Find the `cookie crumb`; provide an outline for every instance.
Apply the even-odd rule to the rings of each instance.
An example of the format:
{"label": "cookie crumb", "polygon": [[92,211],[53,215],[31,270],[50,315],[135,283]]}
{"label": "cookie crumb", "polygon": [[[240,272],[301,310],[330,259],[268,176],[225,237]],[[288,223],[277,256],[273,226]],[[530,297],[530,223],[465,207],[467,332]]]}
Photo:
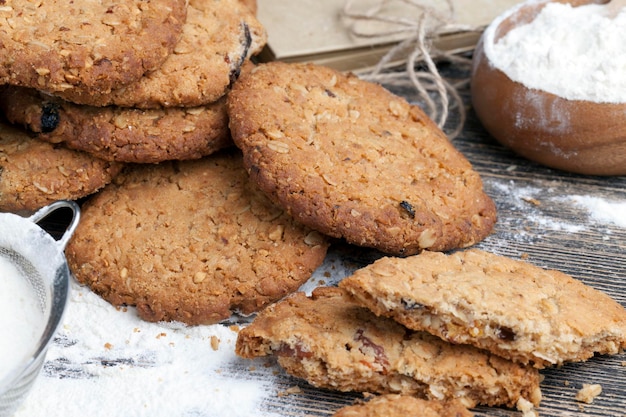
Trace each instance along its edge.
{"label": "cookie crumb", "polygon": [[534,405],[529,401],[523,398],[519,398],[517,402],[516,408],[521,412],[523,417],[538,417],[538,414],[534,407]]}
{"label": "cookie crumb", "polygon": [[540,206],[541,204],[542,203],[538,200],[534,198],[530,197],[521,197],[522,200],[526,202],[530,203],[536,206]]}
{"label": "cookie crumb", "polygon": [[217,351],[219,348],[220,340],[217,336],[213,335],[212,337],[211,335],[210,342],[211,348],[215,351]]}
{"label": "cookie crumb", "polygon": [[601,394],[602,390],[602,386],[599,384],[583,384],[583,387],[577,392],[576,396],[576,400],[580,402],[585,402],[583,403],[591,404],[597,396]]}
{"label": "cookie crumb", "polygon": [[294,394],[298,394],[302,393],[302,390],[297,386],[292,386],[283,391],[279,391],[277,395],[280,397],[282,397]]}

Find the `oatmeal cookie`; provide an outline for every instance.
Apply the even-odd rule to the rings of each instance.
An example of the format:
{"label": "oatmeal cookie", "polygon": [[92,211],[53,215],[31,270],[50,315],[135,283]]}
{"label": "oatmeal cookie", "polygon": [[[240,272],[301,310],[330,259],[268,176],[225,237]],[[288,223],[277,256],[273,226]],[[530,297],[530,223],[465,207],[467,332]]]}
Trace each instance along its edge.
{"label": "oatmeal cookie", "polygon": [[55,145],[34,139],[26,132],[0,120],[0,211],[18,212],[23,211],[33,211],[60,199],[74,200],[87,196],[99,190],[111,181],[121,170],[122,164],[109,162],[96,158],[89,154],[68,149],[60,145]]}
{"label": "oatmeal cookie", "polygon": [[314,290],[311,297],[299,292],[267,308],[258,315],[251,324],[239,332],[236,344],[236,353],[245,358],[275,355],[279,363],[288,373],[306,380],[314,386],[333,390],[412,395],[427,399],[449,400],[457,399],[469,408],[478,404],[515,406],[520,399],[527,400],[536,405],[540,402],[539,374],[537,369],[515,363],[470,346],[453,345],[427,333],[411,331],[390,319],[379,317],[354,302],[346,291],[335,287],[321,287]]}
{"label": "oatmeal cookie", "polygon": [[181,107],[146,110],[113,106],[101,107],[79,105],[30,89],[18,87],[6,87],[0,90],[0,107],[10,122],[24,126],[41,140],[53,143],[63,143],[70,148],[87,152],[100,158],[111,161],[142,163],[155,163],[167,160],[196,159],[210,154],[220,149],[233,145],[228,128],[225,98],[204,106],[185,108]]}
{"label": "oatmeal cookie", "polygon": [[412,396],[395,394],[386,394],[388,395],[376,396],[366,401],[350,406],[344,407],[333,414],[333,417],[405,417],[409,416],[430,417],[472,417],[474,414],[467,409],[460,401],[454,400],[449,401],[429,400],[420,399]]}
{"label": "oatmeal cookie", "polygon": [[422,110],[379,86],[322,66],[273,62],[260,65],[240,77],[228,95],[228,111],[233,139],[243,152],[246,167],[253,181],[298,221],[325,234],[360,246],[373,247],[389,254],[410,255],[425,249],[442,251],[474,244],[490,233],[497,218],[494,202],[484,193],[481,179],[469,162],[448,140],[444,134]]}
{"label": "oatmeal cookie", "polygon": [[214,102],[226,94],[230,86],[239,75],[242,65],[261,50],[268,38],[263,27],[253,14],[241,0],[190,0],[188,8],[187,19],[183,27],[182,35],[173,52],[159,68],[145,75],[135,82],[106,94],[81,94],[71,90],[66,93],[57,93],[60,97],[75,103],[96,106],[106,106],[110,105],[139,108],[180,107],[194,107]]}
{"label": "oatmeal cookie", "polygon": [[216,323],[228,318],[235,312],[249,315],[299,288],[323,261],[329,243],[325,237],[302,226],[273,204],[249,181],[239,151],[235,148],[199,160],[130,165],[115,181],[86,202],[82,208],[81,221],[66,249],[68,264],[78,280],[115,306],[136,306],[140,317],[148,321],[180,321],[191,325]]}
{"label": "oatmeal cookie", "polygon": [[416,256],[404,258],[382,258],[341,281],[338,285],[348,291],[362,304],[378,315],[387,316],[412,329],[426,331],[454,343],[470,344],[523,364],[532,364],[538,368],[561,364],[567,361],[583,361],[596,354],[615,354],[626,348],[626,309],[607,295],[562,272],[544,269],[529,263],[475,249],[470,249],[449,255],[426,251]]}
{"label": "oatmeal cookie", "polygon": [[12,84],[54,92],[74,90],[99,93],[106,92],[134,82],[147,72],[157,69],[171,53],[180,38],[187,8],[186,0],[128,0],[123,2],[75,0],[71,2],[51,1],[5,0],[0,9],[0,84]]}

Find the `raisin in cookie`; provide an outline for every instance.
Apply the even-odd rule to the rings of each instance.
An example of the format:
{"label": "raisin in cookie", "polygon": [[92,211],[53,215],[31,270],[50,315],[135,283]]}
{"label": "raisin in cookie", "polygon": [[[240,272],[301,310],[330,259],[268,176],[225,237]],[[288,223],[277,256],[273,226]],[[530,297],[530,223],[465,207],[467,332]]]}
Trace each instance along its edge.
{"label": "raisin in cookie", "polygon": [[311,298],[299,292],[267,308],[258,315],[251,324],[239,332],[236,345],[236,353],[245,358],[275,355],[279,363],[288,373],[305,379],[314,386],[341,391],[408,394],[428,399],[450,400],[457,399],[470,408],[476,404],[516,406],[519,400],[530,401],[536,405],[540,402],[539,374],[536,369],[515,363],[470,346],[453,345],[425,332],[414,332],[389,319],[379,317],[354,302],[346,291],[335,287],[322,287],[313,291]]}
{"label": "raisin in cookie", "polygon": [[234,148],[228,153],[222,152],[199,160],[130,166],[115,181],[84,204],[80,223],[66,249],[68,262],[77,279],[114,305],[135,305],[140,317],[148,321],[178,321],[193,325],[215,323],[230,317],[234,310],[248,315],[297,289],[323,261],[328,245],[325,237],[296,223],[249,182],[238,151]]}
{"label": "raisin in cookie", "polygon": [[41,89],[50,92],[76,90],[88,92],[106,92],[138,80],[142,75],[159,67],[172,52],[181,35],[187,9],[186,0],[129,0],[122,2],[75,0],[71,2],[51,1],[8,0],[1,3],[0,12],[0,84],[11,84]]}
{"label": "raisin in cookie", "polygon": [[406,395],[392,394],[377,396],[363,402],[343,408],[334,413],[332,417],[405,417],[409,416],[430,417],[472,417],[473,413],[468,410],[460,401],[454,400],[448,401],[430,400],[426,400]]}
{"label": "raisin in cookie", "polygon": [[124,107],[145,108],[174,107],[193,107],[215,102],[224,95],[233,81],[238,77],[243,63],[259,52],[265,44],[267,36],[263,27],[246,5],[239,0],[190,0],[188,8],[187,19],[183,27],[182,37],[167,60],[157,69],[145,75],[136,82],[112,91],[108,94],[77,94],[76,90],[57,94],[67,100],[76,103],[97,106],[115,105]]}
{"label": "raisin in cookie", "polygon": [[255,183],[299,221],[329,236],[345,238],[349,243],[375,248],[387,253],[409,255],[424,249],[445,250],[472,245],[491,233],[496,217],[494,202],[484,193],[481,179],[464,156],[454,148],[439,128],[417,107],[377,85],[321,66],[273,62],[261,65],[240,77],[228,96],[228,111],[233,140],[243,150],[246,167]]}
{"label": "raisin in cookie", "polygon": [[71,150],[59,145],[53,145],[33,138],[26,132],[0,120],[0,210],[14,212],[35,210],[60,199],[75,200],[94,193],[110,182],[121,170],[122,164],[108,162],[94,157],[86,153]]}
{"label": "raisin in cookie", "polygon": [[596,353],[614,354],[626,348],[626,309],[607,295],[559,271],[543,269],[532,264],[474,249],[448,255],[426,251],[419,255],[402,259],[396,258],[382,258],[341,281],[339,285],[354,295],[358,302],[379,315],[391,317],[409,328],[427,331],[451,342],[469,344],[524,364],[530,363],[539,368],[560,364],[566,361],[584,361]]}
{"label": "raisin in cookie", "polygon": [[79,105],[30,89],[18,87],[6,87],[0,91],[0,106],[9,121],[19,124],[36,133],[38,139],[53,143],[64,143],[70,148],[87,152],[105,160],[138,163],[155,163],[167,160],[196,159],[232,145],[224,98],[208,105],[189,108],[178,107],[146,110],[113,106],[101,107]]}

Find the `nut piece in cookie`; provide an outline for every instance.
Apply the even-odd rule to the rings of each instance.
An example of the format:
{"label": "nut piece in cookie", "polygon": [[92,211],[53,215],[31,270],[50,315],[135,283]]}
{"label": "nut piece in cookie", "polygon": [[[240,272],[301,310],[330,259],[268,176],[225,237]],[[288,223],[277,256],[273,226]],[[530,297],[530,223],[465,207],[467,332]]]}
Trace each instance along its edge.
{"label": "nut piece in cookie", "polygon": [[447,401],[431,400],[426,400],[407,395],[393,394],[386,394],[388,395],[377,396],[370,399],[365,402],[361,402],[351,406],[346,406],[334,413],[332,417],[405,417],[409,416],[432,417],[472,417],[474,414],[467,409],[460,401],[456,400]]}
{"label": "nut piece in cookie", "polygon": [[379,317],[354,302],[347,292],[339,288],[322,287],[313,291],[311,298],[299,292],[263,310],[250,325],[239,332],[235,352],[245,358],[275,355],[279,363],[288,373],[304,379],[314,386],[333,390],[414,395],[426,399],[448,400],[457,399],[469,408],[478,404],[514,407],[521,398],[538,405],[541,400],[538,369],[515,363],[470,346],[450,344],[425,332],[414,332],[389,319]]}
{"label": "nut piece in cookie", "polygon": [[6,87],[0,91],[0,107],[10,122],[22,125],[36,134],[38,139],[53,143],[63,142],[67,147],[87,152],[105,160],[136,163],[154,163],[170,160],[196,159],[232,145],[228,124],[225,99],[203,106],[188,108],[181,107],[146,110],[113,106],[101,107],[79,105],[30,89],[19,87]]}
{"label": "nut piece in cookie", "polygon": [[187,2],[183,0],[127,0],[123,2],[77,0],[70,2],[52,0],[35,2],[28,0],[12,0],[2,3],[0,13],[0,84],[9,84],[35,88],[50,92],[74,90],[103,93],[138,80],[144,74],[159,67],[172,52],[180,37],[187,10]]}
{"label": "nut piece in cookie", "polygon": [[351,293],[359,303],[378,315],[390,317],[409,328],[426,331],[454,343],[470,344],[523,364],[533,364],[537,369],[570,361],[583,361],[596,354],[615,354],[626,348],[626,309],[607,295],[562,272],[540,268],[527,262],[515,260],[476,249],[470,249],[449,255],[426,251],[416,256],[404,258],[383,258],[357,271],[338,285]]}
{"label": "nut piece in cookie", "polygon": [[496,210],[493,201],[484,193],[481,179],[468,161],[448,140],[444,134],[422,110],[378,85],[321,66],[274,62],[260,65],[241,76],[228,95],[229,124],[235,144],[242,149],[246,168],[254,182],[298,221],[329,236],[346,239],[349,243],[378,249],[389,254],[410,255],[426,249],[443,251],[473,245],[490,233],[496,220]]}
{"label": "nut piece in cookie", "polygon": [[75,200],[89,195],[99,190],[107,184],[119,173],[124,165],[105,161],[94,157],[90,154],[69,149],[59,145],[55,145],[37,140],[24,131],[0,121],[0,211],[18,212],[35,210],[60,199]]}
{"label": "nut piece in cookie", "polygon": [[140,317],[148,321],[180,321],[191,325],[216,323],[229,318],[235,311],[248,315],[298,289],[324,260],[328,245],[326,238],[302,226],[273,204],[249,181],[238,151],[233,148],[231,153],[220,153],[198,160],[129,166],[115,181],[84,204],[80,223],[66,249],[68,264],[79,282],[85,284],[113,305],[135,305]]}

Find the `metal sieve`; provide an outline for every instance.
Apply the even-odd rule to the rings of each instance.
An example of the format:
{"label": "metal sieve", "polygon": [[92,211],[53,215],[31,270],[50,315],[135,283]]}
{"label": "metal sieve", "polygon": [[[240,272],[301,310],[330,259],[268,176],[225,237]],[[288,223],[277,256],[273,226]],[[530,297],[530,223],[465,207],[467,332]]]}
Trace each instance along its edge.
{"label": "metal sieve", "polygon": [[[26,355],[23,362],[15,365],[11,364],[10,371],[4,376],[0,375],[0,417],[10,416],[18,407],[30,389],[42,367],[48,346],[61,322],[68,298],[70,273],[64,254],[65,247],[78,224],[81,212],[76,202],[61,200],[42,208],[29,217],[24,217],[9,213],[0,213],[0,256],[12,264],[28,282],[42,312],[42,325],[43,331],[38,341]],[[71,219],[58,241],[39,224],[55,211],[71,209]],[[12,337],[5,334],[0,337]]]}

